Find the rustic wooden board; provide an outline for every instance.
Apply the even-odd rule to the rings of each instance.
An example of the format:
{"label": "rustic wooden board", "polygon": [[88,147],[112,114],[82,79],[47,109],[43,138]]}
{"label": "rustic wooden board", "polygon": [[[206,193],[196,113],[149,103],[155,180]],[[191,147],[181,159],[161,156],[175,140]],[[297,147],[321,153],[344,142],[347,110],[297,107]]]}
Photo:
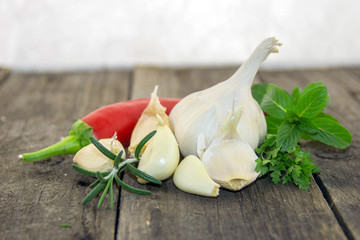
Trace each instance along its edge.
{"label": "rustic wooden board", "polygon": [[1,67],[0,68],[0,85],[4,82],[10,73],[10,69],[9,68]]}
{"label": "rustic wooden board", "polygon": [[[238,192],[233,192],[221,190],[218,198],[214,199],[201,197],[187,194],[176,189],[171,179],[165,181],[162,187],[150,186],[141,186],[153,192],[151,196],[137,196],[121,190],[121,199],[118,234],[117,239],[240,239],[346,239],[344,234],[316,183],[313,181],[309,191],[298,190],[294,185],[274,186],[267,177],[258,180],[248,187]],[[134,98],[148,96],[155,84],[159,84],[159,95],[167,97],[183,97],[191,92],[205,88],[229,77],[235,69],[200,69],[195,70],[187,69],[164,69],[147,67],[135,69],[131,96]],[[138,186],[134,179],[126,175],[123,179],[131,185]]]}
{"label": "rustic wooden board", "polygon": [[[127,99],[130,77],[130,72],[103,72],[64,74],[12,74],[9,79],[0,86],[0,150],[0,174],[2,183],[0,187],[0,225],[1,239],[112,239],[115,235],[116,210],[110,210],[109,204],[104,204],[100,209],[96,209],[97,200],[84,207],[81,202],[89,191],[88,185],[94,180],[80,175],[71,168],[72,156],[65,156],[53,157],[49,160],[32,163],[25,163],[16,157],[21,153],[37,150],[55,142],[68,133],[74,120],[103,105]],[[70,227],[60,227],[61,223],[68,223]],[[115,190],[115,196],[120,192]],[[117,202],[117,197],[115,197],[115,207]],[[109,203],[108,198],[103,203]]]}
{"label": "rustic wooden board", "polygon": [[359,111],[360,107],[359,101],[360,91],[360,71],[357,69],[328,69],[323,70],[280,72],[261,72],[261,78],[266,82],[274,83],[290,91],[296,86],[304,87],[311,82],[318,81],[323,81],[328,88],[329,93],[331,100],[329,108],[326,111],[337,118],[353,135],[353,141],[351,146],[345,150],[341,150],[330,147],[320,143],[310,142],[305,142],[304,147],[313,154],[313,158],[317,165],[321,167],[322,171],[318,177],[317,180],[321,187],[323,192],[343,229],[349,239],[360,239],[360,189],[359,185],[360,181],[360,175],[357,173],[360,168],[360,163],[358,157],[358,152],[360,141],[360,115]]}

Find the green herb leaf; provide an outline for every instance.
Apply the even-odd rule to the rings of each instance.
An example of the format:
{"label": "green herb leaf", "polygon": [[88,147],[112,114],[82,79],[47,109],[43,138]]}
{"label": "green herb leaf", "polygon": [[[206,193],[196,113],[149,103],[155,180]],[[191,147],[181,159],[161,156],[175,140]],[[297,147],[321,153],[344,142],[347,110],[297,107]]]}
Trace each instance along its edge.
{"label": "green herb leaf", "polygon": [[320,113],[323,109],[325,106],[327,102],[327,98],[328,94],[327,89],[325,86],[320,86],[309,90],[304,94],[301,95],[296,106],[295,110],[298,116],[303,117],[314,117]]}
{"label": "green herb leaf", "polygon": [[299,120],[299,122],[298,126],[301,131],[312,134],[316,133],[319,130],[317,126],[311,119],[303,117],[302,116]]}
{"label": "green herb leaf", "polygon": [[313,120],[314,124],[319,128],[318,132],[310,135],[313,138],[328,145],[338,148],[343,149],[347,148],[351,143],[352,141],[352,137],[349,131],[337,122],[332,120],[328,118],[314,118]]}
{"label": "green herb leaf", "polygon": [[275,85],[270,84],[268,89],[262,100],[261,105],[262,109],[268,114],[273,117],[280,119],[285,119],[287,110],[294,110],[294,105],[288,93],[283,90]]}
{"label": "green herb leaf", "polygon": [[270,134],[276,134],[278,130],[278,129],[283,122],[283,120],[280,120],[273,117],[267,116],[264,118],[266,119],[267,127],[267,133]]}
{"label": "green herb leaf", "polygon": [[103,200],[105,197],[105,196],[107,193],[110,186],[111,182],[113,182],[113,178],[112,178],[110,179],[109,179],[103,192],[98,203],[97,209],[98,207],[99,209],[101,205],[103,201]]}
{"label": "green herb leaf", "polygon": [[317,118],[325,118],[338,122],[338,120],[334,117],[329,114],[327,114],[323,112],[319,113],[316,117]]}
{"label": "green herb leaf", "polygon": [[156,134],[156,130],[155,130],[151,132],[144,137],[137,146],[135,150],[135,156],[137,159],[141,159],[139,157],[141,150],[150,139]]}
{"label": "green herb leaf", "polygon": [[299,87],[295,87],[292,93],[292,100],[295,105],[297,104],[298,100],[300,97],[301,91]]}
{"label": "green herb leaf", "polygon": [[85,205],[95,197],[106,185],[106,183],[104,182],[100,182],[97,186],[93,188],[91,192],[83,199],[82,204],[83,205]]}
{"label": "green herb leaf", "polygon": [[115,168],[119,168],[119,163],[125,160],[121,158],[122,154],[123,154],[123,150],[120,151],[120,152],[116,157],[114,161],[114,164]]}
{"label": "green herb leaf", "polygon": [[254,84],[251,89],[253,97],[259,104],[260,105],[264,95],[265,95],[266,92],[269,85],[270,84],[264,83],[260,83],[258,84]]}
{"label": "green herb leaf", "polygon": [[299,116],[294,112],[296,111],[291,110],[287,110],[286,117],[287,120],[291,123],[293,123],[299,120]]}
{"label": "green herb leaf", "polygon": [[116,157],[117,156],[105,147],[98,141],[95,138],[91,137],[90,138],[91,142],[94,144],[97,149],[107,157],[113,160],[115,160]]}
{"label": "green herb leaf", "polygon": [[159,180],[141,171],[130,164],[126,164],[128,170],[129,168],[129,172],[130,171],[135,175],[139,177],[143,178],[143,179],[155,184],[162,185],[162,182]]}
{"label": "green herb leaf", "polygon": [[[73,169],[82,174],[86,176],[92,177],[96,177],[96,172],[89,171],[85,169],[84,169],[79,166],[75,164],[72,164]],[[110,173],[108,172],[102,172],[101,175],[105,176],[106,175]]]}
{"label": "green herb leaf", "polygon": [[295,146],[300,141],[301,137],[301,132],[297,126],[286,121],[284,121],[280,127],[279,127],[277,135],[277,147],[281,147],[281,151],[286,151],[291,148]]}
{"label": "green herb leaf", "polygon": [[314,82],[307,85],[301,93],[300,96],[303,96],[304,95],[309,91],[313,89],[321,86],[325,86],[323,82],[319,81],[318,82]]}
{"label": "green herb leaf", "polygon": [[96,172],[96,176],[98,179],[99,180],[102,182],[106,182],[107,181],[100,172]]}
{"label": "green herb leaf", "polygon": [[71,227],[71,225],[67,223],[61,223],[60,226],[64,228],[69,227]]}
{"label": "green herb leaf", "polygon": [[268,168],[259,157],[257,160],[256,158],[256,162],[257,164],[255,170],[256,172],[260,172],[261,173],[260,176],[261,178],[261,176],[266,174],[268,172]]}
{"label": "green herb leaf", "polygon": [[98,179],[90,185],[89,188],[92,189],[98,185],[101,181]]}
{"label": "green herb leaf", "polygon": [[141,195],[150,195],[151,193],[150,191],[136,188],[130,186],[119,179],[117,175],[115,175],[115,179],[121,187],[122,187],[126,190],[133,193]]}
{"label": "green herb leaf", "polygon": [[110,182],[109,194],[110,196],[110,209],[113,209],[113,178]]}

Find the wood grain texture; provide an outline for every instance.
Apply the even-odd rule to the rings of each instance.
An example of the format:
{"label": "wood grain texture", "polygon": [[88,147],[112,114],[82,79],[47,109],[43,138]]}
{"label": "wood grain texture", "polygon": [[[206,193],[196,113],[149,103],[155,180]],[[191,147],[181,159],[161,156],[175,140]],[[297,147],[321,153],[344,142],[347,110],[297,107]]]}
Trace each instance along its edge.
{"label": "wood grain texture", "polygon": [[0,87],[1,85],[6,79],[9,75],[10,73],[10,69],[5,67],[0,67]]}
{"label": "wood grain texture", "polygon": [[[61,136],[67,135],[73,121],[103,105],[127,99],[130,73],[126,72],[104,72],[61,74],[14,74],[0,87],[0,139],[0,174],[1,178],[0,193],[0,225],[1,239],[113,239],[115,234],[116,211],[110,209],[107,198],[100,209],[96,209],[98,197],[86,206],[81,206],[81,201],[89,191],[88,186],[94,180],[79,174],[72,169],[72,155],[60,156],[34,163],[25,163],[17,157],[20,153],[33,151],[47,146],[59,140]],[[60,227],[61,223],[68,223],[70,227]],[[119,193],[115,190],[115,197]]]}
{"label": "wood grain texture", "polygon": [[159,85],[158,92],[158,96],[163,97],[183,97],[193,92],[201,90],[211,86],[228,78],[236,71],[237,67],[207,68],[185,69],[174,69],[155,67],[137,67],[134,71],[133,76],[134,82],[133,80],[131,95],[132,98],[149,97],[154,88],[155,85]]}
{"label": "wood grain texture", "polygon": [[323,81],[327,87],[331,99],[330,105],[326,111],[338,119],[340,123],[348,129],[353,134],[353,141],[350,147],[344,150],[332,148],[320,143],[312,142],[305,142],[302,146],[311,153],[315,162],[322,170],[319,176],[318,180],[331,206],[349,239],[360,239],[360,189],[359,185],[360,181],[360,176],[358,172],[360,165],[358,154],[360,145],[360,100],[360,73],[359,69],[327,69],[321,70],[281,72],[265,72],[261,73],[261,78],[266,82],[274,83],[290,91],[296,86],[304,87],[308,84],[315,81]]}
{"label": "wood grain texture", "polygon": [[[309,191],[301,191],[293,185],[277,186],[271,183],[269,178],[262,178],[241,191],[235,192],[221,190],[218,199],[207,198],[191,195],[177,190],[171,179],[165,181],[162,187],[146,186],[141,187],[152,191],[152,195],[143,197],[131,194],[125,191],[121,191],[121,201],[118,234],[118,239],[346,239],[344,234],[316,183],[313,181]],[[235,68],[224,69],[183,69],[137,68],[134,73],[134,79],[132,91],[132,98],[147,96],[156,84],[160,84],[159,89],[159,95],[167,97],[183,97],[191,92],[203,89],[227,78],[234,72]],[[123,179],[132,186],[139,186],[134,179],[126,175]]]}

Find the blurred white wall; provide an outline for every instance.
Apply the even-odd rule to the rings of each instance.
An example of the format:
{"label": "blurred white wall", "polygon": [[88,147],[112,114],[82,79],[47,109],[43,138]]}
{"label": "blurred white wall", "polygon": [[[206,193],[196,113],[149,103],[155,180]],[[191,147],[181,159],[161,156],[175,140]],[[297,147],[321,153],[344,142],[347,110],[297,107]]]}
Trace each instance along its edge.
{"label": "blurred white wall", "polygon": [[239,64],[244,61],[260,41],[269,36],[275,36],[283,43],[279,54],[270,56],[264,66],[280,68],[340,66],[349,65],[360,65],[360,0],[304,0],[300,1],[284,0],[235,0],[231,1],[207,0],[179,0],[175,1],[159,0],[105,0],[101,1],[87,0],[0,0],[0,66],[5,65],[20,71],[35,71],[42,70],[51,71],[100,68],[116,68],[131,67],[137,64],[148,64],[178,66],[190,66]]}

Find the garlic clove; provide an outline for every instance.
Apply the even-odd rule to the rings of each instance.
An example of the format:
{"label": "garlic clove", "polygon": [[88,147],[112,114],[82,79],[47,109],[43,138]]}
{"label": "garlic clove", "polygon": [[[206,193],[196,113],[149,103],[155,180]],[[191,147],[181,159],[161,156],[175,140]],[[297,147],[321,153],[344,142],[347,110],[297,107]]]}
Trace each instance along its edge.
{"label": "garlic clove", "polygon": [[[152,137],[151,141],[145,150],[141,157],[139,162],[138,169],[162,181],[170,177],[174,172],[179,162],[180,155],[178,145],[174,135],[171,130],[163,121],[161,117],[157,114],[158,125],[156,134]],[[148,182],[141,178],[137,178],[139,183],[146,183]]]}
{"label": "garlic clove", "polygon": [[170,115],[170,121],[179,145],[181,152],[184,156],[197,154],[199,135],[203,134],[208,143],[214,138],[216,131],[224,120],[225,115],[235,107],[243,104],[243,111],[244,115],[238,123],[237,128],[243,139],[254,149],[263,141],[266,133],[266,123],[264,114],[259,105],[253,97],[251,93],[251,86],[254,78],[260,66],[270,53],[277,52],[277,46],[282,45],[274,38],[267,38],[261,42],[251,55],[231,77],[225,81],[204,90],[193,93],[182,99],[173,109]]}
{"label": "garlic clove", "polygon": [[[99,171],[100,172],[106,172],[112,169],[114,161],[108,158],[96,148],[94,144],[89,144],[78,151],[75,155],[73,159],[74,163],[83,168],[89,171],[95,172]],[[104,146],[115,154],[119,154],[121,150],[125,152],[124,148],[121,143],[117,140],[113,138],[109,138],[105,139],[101,139],[99,142]]]}
{"label": "garlic clove", "polygon": [[176,187],[181,190],[185,192],[202,196],[213,197],[217,197],[219,194],[219,189],[220,185],[214,182],[209,176],[203,164],[200,159],[193,155],[189,155],[181,161],[175,172],[173,177],[173,181]]}
{"label": "garlic clove", "polygon": [[236,127],[241,117],[242,107],[241,105],[232,112],[228,114],[218,130],[216,136],[205,151],[201,159],[210,177],[222,187],[235,191],[239,190],[256,180],[259,174],[255,171],[256,165],[256,159],[258,158],[254,151],[241,137],[237,131]]}
{"label": "garlic clove", "polygon": [[[155,86],[154,90],[151,94],[151,98],[149,103],[142,113],[132,133],[130,141],[130,145],[128,149],[129,150],[129,154],[133,156],[136,148],[139,142],[148,134],[157,128],[158,122],[156,115],[157,113],[161,117],[165,124],[165,125],[170,126],[168,114],[167,116],[166,111],[166,107],[162,106],[159,99],[157,95],[158,86]],[[151,140],[141,149],[140,156],[144,151],[150,142]]]}

